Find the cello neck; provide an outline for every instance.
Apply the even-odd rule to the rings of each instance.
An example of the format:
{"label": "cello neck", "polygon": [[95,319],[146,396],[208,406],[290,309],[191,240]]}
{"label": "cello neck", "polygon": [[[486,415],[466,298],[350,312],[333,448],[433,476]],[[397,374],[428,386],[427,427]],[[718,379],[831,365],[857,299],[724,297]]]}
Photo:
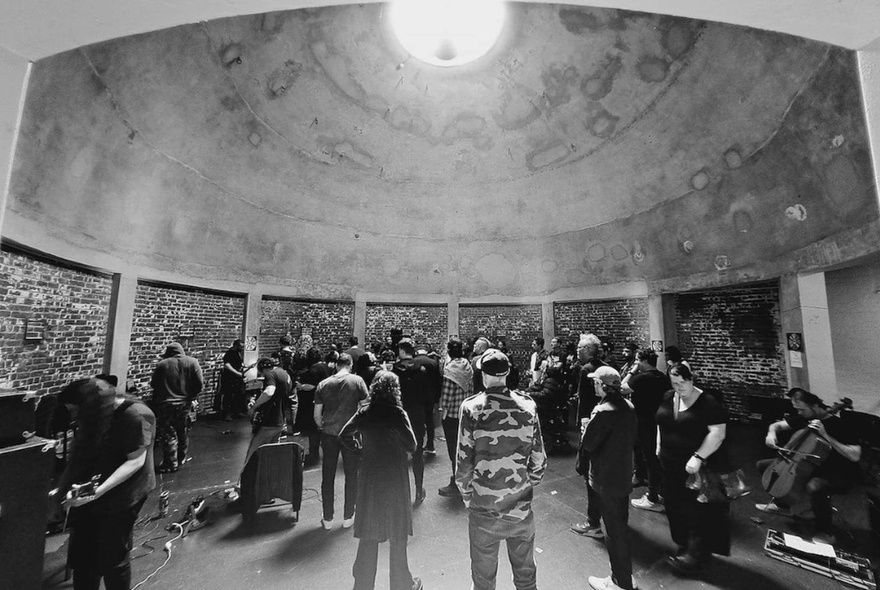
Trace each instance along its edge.
{"label": "cello neck", "polygon": [[846,409],[851,410],[853,407],[852,400],[846,397],[841,399],[827,409],[828,415],[834,415],[838,414],[841,410]]}

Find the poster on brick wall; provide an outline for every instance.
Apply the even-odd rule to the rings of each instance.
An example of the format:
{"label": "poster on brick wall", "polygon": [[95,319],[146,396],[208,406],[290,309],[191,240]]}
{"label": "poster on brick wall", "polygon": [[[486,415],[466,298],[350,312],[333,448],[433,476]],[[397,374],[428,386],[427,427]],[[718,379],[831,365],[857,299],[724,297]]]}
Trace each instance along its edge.
{"label": "poster on brick wall", "polygon": [[786,333],[786,342],[790,358],[790,366],[794,368],[803,368],[803,360],[802,356],[803,346],[803,340],[802,333]]}

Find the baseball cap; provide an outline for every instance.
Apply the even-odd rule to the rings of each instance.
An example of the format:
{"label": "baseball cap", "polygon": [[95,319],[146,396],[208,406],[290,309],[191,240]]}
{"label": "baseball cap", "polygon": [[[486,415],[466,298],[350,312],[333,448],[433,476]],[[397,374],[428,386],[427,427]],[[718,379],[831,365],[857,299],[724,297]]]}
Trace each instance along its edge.
{"label": "baseball cap", "polygon": [[613,368],[607,365],[598,367],[595,371],[586,375],[590,378],[598,378],[606,385],[620,387],[621,385],[621,378],[619,372]]}
{"label": "baseball cap", "polygon": [[480,356],[476,361],[475,366],[486,374],[494,376],[502,376],[508,373],[510,369],[510,365],[508,357],[503,353],[496,349],[489,349]]}

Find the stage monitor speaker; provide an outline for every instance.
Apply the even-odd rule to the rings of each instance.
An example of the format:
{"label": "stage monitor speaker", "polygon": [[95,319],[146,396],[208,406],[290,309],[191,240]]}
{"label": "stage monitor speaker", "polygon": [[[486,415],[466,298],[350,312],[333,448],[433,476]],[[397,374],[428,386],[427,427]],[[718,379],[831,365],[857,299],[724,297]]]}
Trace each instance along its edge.
{"label": "stage monitor speaker", "polygon": [[26,442],[24,433],[34,434],[35,430],[37,397],[29,392],[6,389],[0,389],[0,447],[16,445]]}
{"label": "stage monitor speaker", "polygon": [[0,560],[4,564],[0,568],[0,590],[40,589],[42,583],[48,496],[51,473],[55,457],[54,442],[35,437],[22,444],[0,448],[0,531]]}

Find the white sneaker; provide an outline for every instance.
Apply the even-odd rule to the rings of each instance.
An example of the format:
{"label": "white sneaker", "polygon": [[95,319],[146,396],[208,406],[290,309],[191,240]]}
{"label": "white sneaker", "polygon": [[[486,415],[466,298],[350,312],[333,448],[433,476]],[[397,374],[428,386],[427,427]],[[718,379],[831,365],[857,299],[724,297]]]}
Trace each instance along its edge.
{"label": "white sneaker", "polygon": [[661,501],[655,502],[651,501],[646,494],[639,498],[631,500],[631,505],[634,507],[645,510],[661,513],[665,512],[665,508]]}
{"label": "white sneaker", "polygon": [[343,529],[348,529],[352,527],[354,523],[355,519],[354,515],[351,516],[353,517],[343,519],[342,524]]}
{"label": "white sneaker", "polygon": [[601,578],[593,576],[589,576],[588,581],[589,585],[595,590],[623,590],[618,585],[613,582],[611,575],[605,578]]}
{"label": "white sneaker", "polygon": [[790,516],[792,514],[790,509],[783,507],[778,506],[772,499],[771,501],[765,504],[755,504],[756,509],[760,511],[774,514],[778,514],[786,516]]}
{"label": "white sneaker", "polygon": [[321,522],[321,524],[324,529],[328,531],[332,529],[333,524],[333,520],[324,520],[322,517]]}
{"label": "white sneaker", "polygon": [[[588,578],[588,582],[591,587],[596,590],[622,590],[613,580],[611,576],[604,578],[590,576]],[[632,581],[632,586],[633,590],[639,590],[635,579],[633,576]]]}

